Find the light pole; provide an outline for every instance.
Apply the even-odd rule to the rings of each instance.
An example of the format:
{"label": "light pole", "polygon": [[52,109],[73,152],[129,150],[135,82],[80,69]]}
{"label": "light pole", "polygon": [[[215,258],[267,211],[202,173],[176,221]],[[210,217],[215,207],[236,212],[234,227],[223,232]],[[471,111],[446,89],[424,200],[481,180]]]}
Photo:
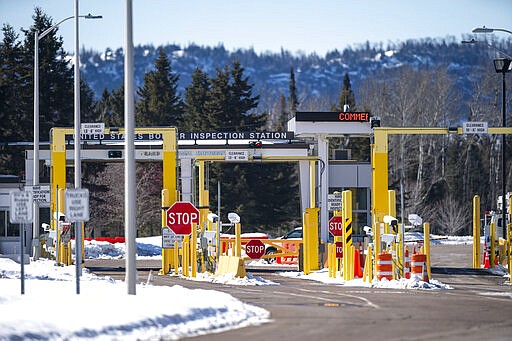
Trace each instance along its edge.
{"label": "light pole", "polygon": [[[494,65],[496,72],[502,74],[502,126],[505,127],[507,126],[506,113],[506,81],[505,74],[510,71],[511,59],[507,58],[501,58],[497,59],[494,59]],[[506,220],[506,135],[502,133],[502,223],[503,237],[507,236],[506,225],[507,227]]]}
{"label": "light pole", "polygon": [[491,33],[496,31],[510,33],[508,34],[512,34],[512,31],[504,29],[498,28],[488,28],[484,26],[480,28],[480,27],[475,28],[471,31],[474,33]]}
{"label": "light pole", "polygon": [[[39,186],[39,52],[38,54],[39,46],[39,41],[46,36],[64,22],[71,19],[75,18],[75,16],[69,16],[58,22],[39,34],[36,28],[34,35],[34,108],[33,145],[33,186]],[[33,239],[39,240],[39,208],[36,202],[34,204],[33,231]],[[40,255],[40,244],[34,244],[33,256],[36,261]],[[103,17],[101,16],[94,16],[90,14],[87,15],[77,16],[86,19],[98,19]],[[76,50],[74,54],[78,55],[78,50]]]}

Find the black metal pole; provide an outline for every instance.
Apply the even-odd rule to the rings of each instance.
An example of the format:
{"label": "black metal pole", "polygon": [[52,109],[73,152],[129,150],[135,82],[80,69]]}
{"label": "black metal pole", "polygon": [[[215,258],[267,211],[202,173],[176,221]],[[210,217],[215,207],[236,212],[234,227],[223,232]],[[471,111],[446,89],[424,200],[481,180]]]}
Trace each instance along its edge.
{"label": "black metal pole", "polygon": [[[506,148],[506,134],[503,134],[502,137],[502,224],[503,238],[507,237],[506,208]],[[506,85],[505,70],[503,70],[502,75],[502,125],[504,128],[507,127],[506,116]]]}

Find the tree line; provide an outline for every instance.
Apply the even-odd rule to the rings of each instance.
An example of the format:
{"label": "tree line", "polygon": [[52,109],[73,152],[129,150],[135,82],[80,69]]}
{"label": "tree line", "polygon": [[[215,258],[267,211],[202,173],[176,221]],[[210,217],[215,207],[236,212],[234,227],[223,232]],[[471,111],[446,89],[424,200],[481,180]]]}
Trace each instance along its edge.
{"label": "tree line", "polygon": [[[383,126],[447,127],[461,125],[460,116],[469,121],[487,121],[490,126],[500,126],[501,83],[492,69],[474,75],[474,89],[470,98],[464,98],[456,78],[450,74],[448,65],[420,69],[407,66],[378,72],[362,81],[356,94],[352,90],[349,74],[341,75],[341,89],[338,104],[322,97],[302,99],[297,95],[302,84],[296,84],[294,68],[290,66],[289,91],[272,99],[274,104],[271,110],[263,112],[258,109],[260,99],[240,62],[234,59],[230,64],[218,67],[212,77],[198,65],[182,95],[178,90],[179,75],[175,73],[164,50],[160,49],[152,70],[145,73],[143,83],[136,93],[136,126],[176,126],[181,131],[286,131],[286,123],[297,110],[307,111],[340,110],[347,104],[352,111],[369,111],[380,118]],[[389,137],[389,187],[405,193],[405,213],[418,213],[430,222],[434,232],[466,234],[470,231],[471,197],[478,193],[482,199],[482,209],[495,209],[501,186],[501,137],[493,135],[419,135],[397,135]],[[222,186],[221,212],[238,212],[244,221],[245,231],[261,231],[276,235],[301,224],[297,166],[293,164],[263,164],[209,164],[210,203],[213,211],[217,210],[217,182]],[[52,19],[36,7],[31,28],[22,31],[23,39],[8,25],[2,26],[4,36],[0,48],[0,142],[30,141],[32,137],[34,31],[44,31],[52,25]],[[62,38],[54,31],[39,42],[40,88],[40,132],[42,141],[48,141],[50,128],[73,126],[73,66],[62,46]],[[83,186],[91,190],[91,220],[86,233],[90,235],[118,235],[123,233],[123,184],[121,164],[104,164],[84,163],[83,168]],[[161,164],[140,162],[137,166],[137,208],[138,232],[140,236],[158,235],[161,227],[160,214]],[[108,127],[123,126],[124,106],[124,86],[111,90],[105,89],[97,101],[87,81],[81,80],[81,114],[83,122],[104,122]],[[0,147],[0,173],[24,174],[24,150],[4,146]],[[331,140],[331,146],[351,149],[353,158],[362,161],[370,161],[370,139],[357,137],[342,137]],[[508,192],[512,185],[510,161],[507,165]],[[42,176],[48,176],[48,169],[41,166]],[[508,136],[508,151],[512,150]],[[454,112],[462,107],[465,112]]]}

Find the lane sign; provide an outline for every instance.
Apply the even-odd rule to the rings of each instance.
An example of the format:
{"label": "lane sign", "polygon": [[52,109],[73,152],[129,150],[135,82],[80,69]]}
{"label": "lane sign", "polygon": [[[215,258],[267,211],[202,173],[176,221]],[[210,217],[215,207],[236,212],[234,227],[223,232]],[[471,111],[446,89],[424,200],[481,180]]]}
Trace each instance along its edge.
{"label": "lane sign", "polygon": [[181,249],[183,238],[183,237],[184,236],[175,234],[170,228],[166,227],[162,229],[162,248],[170,248],[170,249],[174,248],[174,242],[178,240],[178,247],[180,247]]}
{"label": "lane sign", "polygon": [[33,220],[33,199],[32,192],[28,191],[16,191],[10,191],[10,213],[9,215],[10,223],[21,223],[19,224],[31,223]]}
{"label": "lane sign", "polygon": [[166,212],[166,226],[170,228],[175,234],[180,235],[189,235],[192,231],[192,224],[199,224],[199,211],[192,203],[185,201],[181,202],[175,202]]}
{"label": "lane sign", "polygon": [[252,259],[258,259],[262,257],[265,253],[265,245],[261,240],[257,239],[252,239],[246,244],[245,249],[247,256]]}
{"label": "lane sign", "polygon": [[336,237],[341,237],[343,234],[343,220],[341,216],[334,216],[329,220],[328,225],[328,229],[331,234]]}
{"label": "lane sign", "polygon": [[89,193],[88,189],[67,189],[65,192],[65,212],[66,220],[72,222],[89,221]]}

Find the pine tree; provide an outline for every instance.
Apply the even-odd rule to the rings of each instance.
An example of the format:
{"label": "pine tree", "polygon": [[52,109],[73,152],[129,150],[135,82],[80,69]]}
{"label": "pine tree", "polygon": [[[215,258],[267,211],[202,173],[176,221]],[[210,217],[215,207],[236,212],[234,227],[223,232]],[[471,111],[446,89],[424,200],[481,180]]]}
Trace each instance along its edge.
{"label": "pine tree", "polygon": [[[295,80],[295,76],[293,67],[291,67],[290,70],[290,76],[289,91],[290,95],[289,100],[289,112],[291,116],[295,116],[295,114],[299,105],[299,101],[298,101],[296,84]],[[291,117],[286,118],[290,120]]]}
{"label": "pine tree", "polygon": [[141,100],[137,103],[136,120],[138,126],[176,126],[180,123],[183,111],[183,104],[180,96],[177,90],[178,86],[179,76],[173,73],[170,63],[163,49],[159,49],[159,57],[155,60],[155,70],[145,74],[144,79],[144,85],[136,91]]}
{"label": "pine tree", "polygon": [[210,130],[210,125],[206,113],[206,104],[210,97],[210,81],[207,74],[200,68],[196,68],[193,74],[192,73],[191,85],[186,88],[184,107],[184,111],[182,123],[178,127],[186,131],[206,131]]}

